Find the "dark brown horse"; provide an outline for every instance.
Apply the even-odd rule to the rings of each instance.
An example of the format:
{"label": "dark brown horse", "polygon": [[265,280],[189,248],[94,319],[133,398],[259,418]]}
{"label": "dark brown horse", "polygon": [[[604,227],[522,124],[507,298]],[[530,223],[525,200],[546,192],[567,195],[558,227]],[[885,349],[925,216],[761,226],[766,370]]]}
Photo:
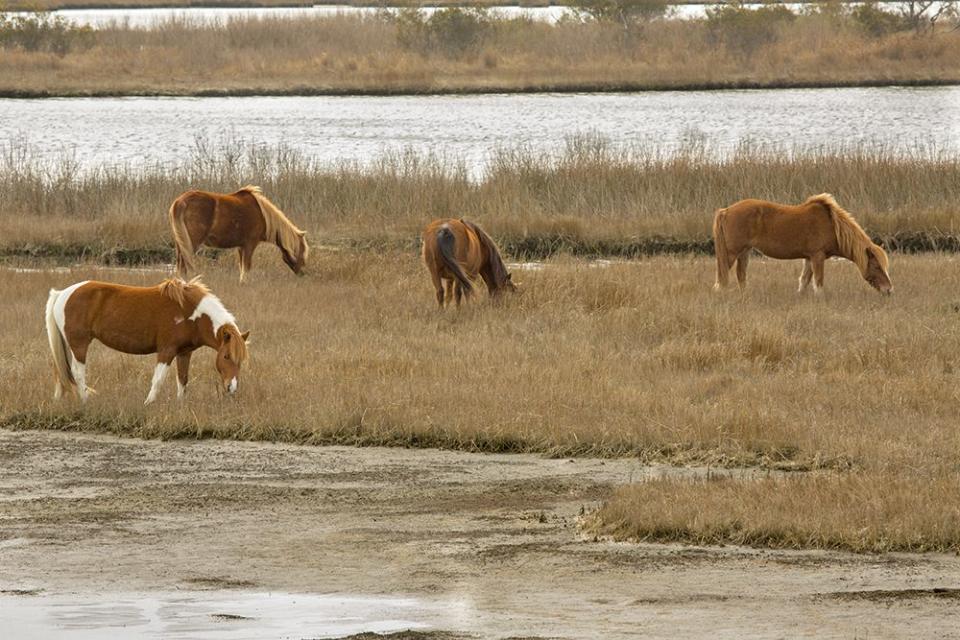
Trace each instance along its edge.
{"label": "dark brown horse", "polygon": [[511,274],[507,271],[497,246],[487,233],[477,225],[462,219],[440,219],[429,223],[423,231],[422,255],[434,285],[438,304],[442,308],[454,298],[458,307],[463,297],[469,297],[474,289],[471,281],[479,275],[483,280],[491,296],[495,297],[504,291],[517,291],[517,285],[512,282]]}
{"label": "dark brown horse", "polygon": [[893,288],[888,274],[889,262],[886,252],[871,240],[851,215],[839,206],[831,195],[825,193],[808,198],[804,203],[795,206],[750,199],[740,201],[715,213],[713,230],[717,267],[716,290],[727,286],[729,271],[735,262],[738,282],[741,288],[746,286],[746,271],[750,253],[755,248],[768,257],[779,259],[804,259],[804,265],[799,284],[799,291],[803,292],[812,280],[815,293],[823,288],[825,260],[830,257],[843,257],[853,262],[867,282],[881,293],[890,294]]}
{"label": "dark brown horse", "polygon": [[280,249],[284,262],[300,276],[310,250],[303,231],[299,229],[269,200],[263,195],[259,187],[247,186],[232,194],[224,194],[201,191],[189,191],[180,195],[170,206],[169,215],[177,252],[177,274],[183,278],[190,269],[194,269],[193,258],[199,248],[203,245],[219,248],[238,248],[241,283],[252,266],[252,255],[260,242],[271,242]]}

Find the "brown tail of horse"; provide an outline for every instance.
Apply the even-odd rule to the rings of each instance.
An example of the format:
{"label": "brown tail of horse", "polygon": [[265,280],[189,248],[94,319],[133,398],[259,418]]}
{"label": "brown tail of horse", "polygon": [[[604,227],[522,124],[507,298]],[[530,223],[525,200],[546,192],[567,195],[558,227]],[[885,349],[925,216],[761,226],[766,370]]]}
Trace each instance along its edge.
{"label": "brown tail of horse", "polygon": [[442,261],[449,271],[453,274],[460,285],[464,295],[469,296],[472,292],[473,288],[472,284],[463,271],[456,259],[454,254],[455,244],[455,234],[445,225],[436,231],[437,243]]}
{"label": "brown tail of horse", "polygon": [[61,292],[51,288],[45,311],[46,326],[50,348],[53,358],[58,387],[66,391],[76,387],[76,383],[72,372],[71,355],[66,344],[66,341],[57,324],[54,311],[56,301]]}
{"label": "brown tail of horse", "polygon": [[169,210],[169,217],[177,254],[177,275],[184,276],[190,270],[194,269],[193,257],[196,253],[184,222],[183,217],[187,205],[182,198],[177,198],[172,204]]}
{"label": "brown tail of horse", "polygon": [[717,266],[716,287],[726,286],[728,282],[728,278],[730,263],[723,225],[726,217],[726,209],[718,209],[715,214],[712,231],[713,231],[714,245],[717,262]]}

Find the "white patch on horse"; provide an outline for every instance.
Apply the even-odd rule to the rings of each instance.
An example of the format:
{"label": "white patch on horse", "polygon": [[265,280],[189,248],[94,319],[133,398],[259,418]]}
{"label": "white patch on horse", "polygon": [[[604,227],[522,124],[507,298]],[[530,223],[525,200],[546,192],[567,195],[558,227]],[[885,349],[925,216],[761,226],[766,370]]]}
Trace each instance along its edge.
{"label": "white patch on horse", "polygon": [[215,335],[222,326],[229,324],[236,326],[236,322],[234,316],[228,311],[225,308],[217,296],[210,294],[206,294],[201,300],[188,320],[195,321],[204,315],[209,317],[213,326],[213,331]]}
{"label": "white patch on horse", "polygon": [[[65,307],[72,294],[80,287],[91,281],[83,281],[72,285],[59,292],[58,296],[54,304],[54,318],[61,335],[63,336],[66,342],[65,323]],[[72,356],[72,347],[70,350]]]}
{"label": "white patch on horse", "polygon": [[182,399],[185,395],[186,385],[182,383],[178,376],[177,383],[177,395],[178,399]]}
{"label": "white patch on horse", "polygon": [[145,401],[145,405],[152,403],[156,398],[160,387],[166,375],[169,368],[169,365],[162,363],[158,363],[155,368],[151,388],[149,393]]}

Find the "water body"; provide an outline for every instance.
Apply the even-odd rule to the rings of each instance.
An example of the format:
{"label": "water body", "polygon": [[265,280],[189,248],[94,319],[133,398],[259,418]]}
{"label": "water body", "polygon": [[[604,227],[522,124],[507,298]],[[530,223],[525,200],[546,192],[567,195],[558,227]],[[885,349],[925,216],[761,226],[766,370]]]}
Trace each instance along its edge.
{"label": "water body", "polygon": [[100,594],[94,595],[0,595],[0,614],[3,618],[6,638],[68,638],[75,640],[121,637],[166,640],[201,638],[209,639],[256,640],[263,638],[305,638],[338,637],[366,632],[391,633],[407,630],[424,630],[436,626],[469,624],[470,606],[462,601],[426,601],[414,598],[278,593],[221,590],[217,591]]}
{"label": "water body", "polygon": [[[172,8],[68,9],[51,12],[77,25],[87,25],[98,28],[116,24],[126,24],[133,27],[147,28],[172,19],[196,23],[224,22],[235,18],[268,17],[277,18],[316,17],[336,15],[373,15],[385,9],[377,7],[361,7],[346,5],[317,5],[306,7],[194,7]],[[536,7],[504,6],[489,9],[491,15],[506,18],[524,17],[529,19],[554,23],[571,14],[571,9],[561,6]],[[716,6],[714,3],[673,5],[668,12],[670,17],[684,19],[703,17],[708,7]],[[800,12],[811,5],[795,3],[785,3],[794,12]],[[895,12],[900,7],[899,3],[881,2],[880,6]],[[428,14],[437,11],[436,7],[427,7],[422,10]],[[751,8],[764,6],[760,4],[747,4]],[[6,15],[18,15],[15,11]]]}
{"label": "water body", "polygon": [[59,161],[68,156],[81,168],[108,166],[136,167],[183,164],[194,152],[198,138],[217,146],[225,141],[294,149],[324,164],[368,163],[388,152],[411,151],[465,164],[474,175],[482,171],[496,150],[521,148],[536,153],[559,153],[572,136],[597,135],[616,147],[655,149],[667,154],[694,144],[717,156],[734,151],[742,142],[788,149],[861,145],[911,151],[918,145],[960,154],[960,87],[647,92],[615,94],[553,94],[363,97],[117,98],[0,99],[0,161],[10,161],[11,149],[27,148],[33,160]]}

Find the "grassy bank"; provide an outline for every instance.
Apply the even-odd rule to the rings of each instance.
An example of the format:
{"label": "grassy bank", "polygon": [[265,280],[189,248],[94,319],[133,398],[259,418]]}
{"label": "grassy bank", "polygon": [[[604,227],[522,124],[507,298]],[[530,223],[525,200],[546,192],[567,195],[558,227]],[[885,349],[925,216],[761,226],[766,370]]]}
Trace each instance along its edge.
{"label": "grassy bank", "polygon": [[956,472],[931,475],[921,471],[900,476],[873,473],[823,474],[749,480],[715,479],[707,481],[657,480],[622,488],[601,509],[587,518],[586,529],[616,539],[655,542],[680,542],[711,545],[730,544],[792,549],[815,548],[840,549],[861,552],[910,551],[960,551],[960,507],[955,500],[960,481]]}
{"label": "grassy bank", "polygon": [[173,198],[190,187],[229,192],[247,183],[257,184],[310,235],[315,245],[413,249],[424,224],[433,218],[469,216],[485,225],[511,255],[537,257],[562,252],[588,256],[628,256],[670,252],[710,252],[712,211],[747,196],[794,203],[824,191],[832,192],[875,237],[896,250],[955,250],[960,232],[960,158],[929,151],[904,155],[861,148],[766,150],[745,145],[726,159],[716,160],[695,146],[673,155],[643,148],[615,149],[594,138],[577,138],[556,158],[511,150],[497,153],[480,180],[470,180],[464,167],[442,159],[400,153],[384,156],[367,167],[319,165],[287,149],[268,149],[228,143],[222,146],[199,145],[180,167],[79,171],[69,162],[50,167],[33,160],[28,148],[12,147],[0,156],[0,195],[6,206],[0,221],[0,254],[40,257],[97,258],[125,263],[169,260],[171,244],[166,212]]}
{"label": "grassy bank", "polygon": [[741,12],[699,20],[660,20],[624,25],[614,21],[570,19],[554,25],[522,19],[496,19],[471,10],[449,13],[297,18],[243,18],[222,24],[200,25],[173,20],[148,30],[117,26],[91,31],[52,26],[7,27],[0,62],[0,96],[133,95],[202,95],[395,93],[573,90],[622,90],[729,87],[851,86],[960,83],[960,33],[947,23],[933,33],[916,34],[901,23],[870,22],[838,9],[799,17],[786,11]]}
{"label": "grassy bank", "polygon": [[143,437],[209,437],[313,443],[443,447],[480,451],[540,452],[552,455],[639,456],[646,460],[799,470],[831,469],[831,476],[793,481],[744,479],[705,483],[653,482],[625,490],[600,513],[596,530],[625,538],[790,547],[834,547],[860,550],[956,548],[959,532],[953,498],[960,455],[958,376],[960,276],[954,257],[893,256],[894,296],[884,299],[865,286],[850,263],[830,262],[824,297],[796,296],[797,264],[754,259],[749,293],[712,294],[713,262],[706,258],[661,257],[603,267],[570,259],[551,260],[543,270],[514,270],[525,292],[496,306],[482,298],[461,311],[436,312],[428,278],[415,253],[319,251],[307,277],[292,277],[273,250],[262,253],[250,284],[239,287],[231,255],[204,268],[209,283],[252,334],[251,362],[242,374],[239,398],[218,399],[211,352],[197,353],[188,402],[177,404],[171,379],[156,406],[142,407],[152,371],[152,358],[119,355],[95,345],[88,364],[88,379],[98,392],[83,409],[72,400],[55,404],[42,313],[48,290],[90,277],[145,285],[159,281],[164,272],[106,270],[88,264],[63,271],[0,271],[0,377],[0,425],[100,431]]}

